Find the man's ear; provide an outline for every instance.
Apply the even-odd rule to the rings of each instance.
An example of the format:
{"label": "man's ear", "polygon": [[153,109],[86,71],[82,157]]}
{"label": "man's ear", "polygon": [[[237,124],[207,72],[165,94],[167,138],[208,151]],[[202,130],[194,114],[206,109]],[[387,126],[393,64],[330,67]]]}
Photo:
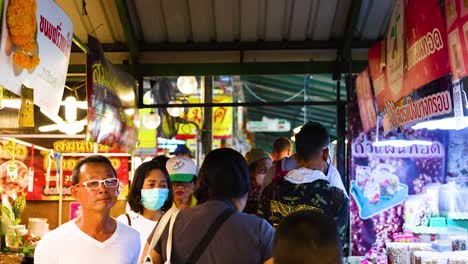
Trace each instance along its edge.
{"label": "man's ear", "polygon": [[71,195],[74,199],[79,200],[78,197],[78,187],[76,186],[71,186],[70,192],[71,190]]}
{"label": "man's ear", "polygon": [[291,156],[291,149],[288,149],[287,151],[287,155],[288,157]]}
{"label": "man's ear", "polygon": [[323,152],[322,156],[323,155],[322,157],[325,162],[327,162],[329,157],[329,148],[325,148],[324,150],[323,148]]}

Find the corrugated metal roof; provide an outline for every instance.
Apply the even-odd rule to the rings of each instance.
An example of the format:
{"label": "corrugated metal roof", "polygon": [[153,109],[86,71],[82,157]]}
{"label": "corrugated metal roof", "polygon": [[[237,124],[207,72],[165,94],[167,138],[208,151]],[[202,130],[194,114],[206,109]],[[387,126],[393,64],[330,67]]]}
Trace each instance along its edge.
{"label": "corrugated metal roof", "polygon": [[[347,20],[351,5],[351,0],[137,0],[133,1],[125,1],[133,28],[139,41],[145,44],[172,43],[200,43],[257,42],[298,41],[313,40],[322,41],[342,39],[347,24]],[[125,43],[126,41],[116,2],[111,0],[87,0],[85,8],[87,15],[83,13],[82,0],[57,0],[57,2],[71,18],[75,27],[75,34],[85,42],[88,34],[96,34],[101,43]],[[362,0],[358,24],[353,36],[359,40],[374,40],[382,36],[387,26],[393,5],[393,0]]]}

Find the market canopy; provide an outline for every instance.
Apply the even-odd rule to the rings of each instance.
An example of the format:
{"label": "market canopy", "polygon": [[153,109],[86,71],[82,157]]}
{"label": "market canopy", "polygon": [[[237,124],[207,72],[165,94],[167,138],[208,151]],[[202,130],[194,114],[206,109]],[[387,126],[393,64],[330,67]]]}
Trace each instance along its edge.
{"label": "market canopy", "polygon": [[[76,44],[81,40],[85,45],[88,34],[94,35],[103,44],[108,57],[116,64],[139,63],[132,70],[147,75],[242,74],[279,73],[331,73],[335,71],[338,52],[341,57],[348,57],[348,53],[352,55],[354,73],[362,70],[367,60],[367,48],[384,35],[391,13],[393,1],[340,1],[336,0],[324,1],[299,0],[295,1],[277,0],[273,1],[253,0],[200,0],[194,1],[176,0],[102,1],[56,0],[71,18],[75,27]],[[70,73],[84,73],[84,55],[76,46],[71,59]],[[282,67],[274,62],[294,62],[287,67]],[[247,63],[261,63],[265,64],[251,65]]]}

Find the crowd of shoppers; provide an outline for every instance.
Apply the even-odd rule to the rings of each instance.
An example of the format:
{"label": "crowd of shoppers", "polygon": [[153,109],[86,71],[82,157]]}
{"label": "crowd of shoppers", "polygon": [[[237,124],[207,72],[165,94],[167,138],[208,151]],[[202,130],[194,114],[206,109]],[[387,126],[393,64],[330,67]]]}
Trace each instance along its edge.
{"label": "crowd of shoppers", "polygon": [[135,172],[128,194],[128,212],[115,219],[110,216],[110,210],[115,203],[118,194],[119,180],[109,160],[102,156],[92,156],[81,160],[74,169],[72,195],[81,203],[82,209],[79,217],[46,234],[37,246],[34,263],[138,263],[166,263],[265,263],[269,264],[298,263],[342,263],[341,253],[349,209],[349,200],[340,177],[335,168],[329,162],[329,139],[326,129],[318,123],[308,122],[296,136],[294,155],[291,141],[283,137],[274,141],[271,155],[259,148],[252,148],[244,157],[237,151],[227,148],[216,149],[207,154],[199,171],[190,157],[190,152],[186,146],[179,146],[173,153],[174,157],[159,156],[140,165]]}

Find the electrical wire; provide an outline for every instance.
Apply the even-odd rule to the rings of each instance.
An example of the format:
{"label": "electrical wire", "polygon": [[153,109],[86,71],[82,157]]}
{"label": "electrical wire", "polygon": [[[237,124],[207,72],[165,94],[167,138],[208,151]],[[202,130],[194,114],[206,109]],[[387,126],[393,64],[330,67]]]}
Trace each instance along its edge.
{"label": "electrical wire", "polygon": [[[267,102],[268,101],[263,98],[262,98],[255,93],[255,92],[251,90],[247,83],[248,82],[243,82],[243,84],[247,91],[254,97],[258,100],[263,102]],[[303,94],[304,90],[305,89],[303,89],[298,92],[290,97],[281,101],[287,102],[291,101],[302,94]],[[255,83],[254,85],[256,85]]]}

